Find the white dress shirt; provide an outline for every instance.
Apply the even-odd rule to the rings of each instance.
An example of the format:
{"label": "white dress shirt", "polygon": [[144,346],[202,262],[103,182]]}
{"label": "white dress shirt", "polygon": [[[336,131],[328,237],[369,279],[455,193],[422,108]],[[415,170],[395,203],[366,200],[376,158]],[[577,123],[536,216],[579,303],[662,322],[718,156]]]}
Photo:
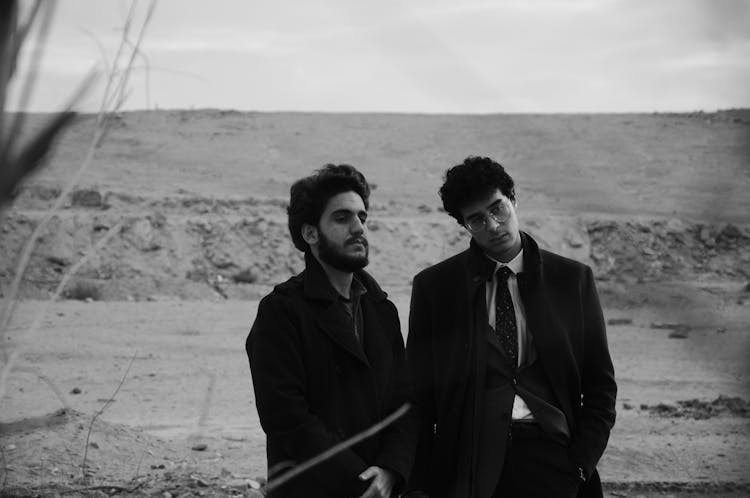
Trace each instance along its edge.
{"label": "white dress shirt", "polygon": [[[523,272],[523,249],[508,263],[502,263],[491,258],[496,264],[495,273],[492,279],[486,283],[486,304],[489,324],[494,330],[496,318],[496,306],[497,270],[504,266],[508,267],[512,273],[508,278],[507,283],[513,303],[517,327],[518,341],[518,367],[522,364],[528,352],[528,335],[526,329],[525,311],[521,299],[516,274]],[[523,420],[534,419],[532,414],[524,400],[516,393],[512,410],[512,420]]]}

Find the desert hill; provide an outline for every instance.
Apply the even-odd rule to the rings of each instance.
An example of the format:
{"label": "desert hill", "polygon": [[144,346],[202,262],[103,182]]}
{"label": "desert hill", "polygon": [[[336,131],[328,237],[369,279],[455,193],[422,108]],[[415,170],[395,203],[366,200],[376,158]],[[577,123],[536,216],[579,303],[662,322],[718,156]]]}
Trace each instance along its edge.
{"label": "desert hill", "polygon": [[[131,112],[117,115],[112,129],[83,178],[42,239],[24,282],[22,296],[44,297],[85,250],[110,227],[122,221],[121,232],[82,269],[67,295],[100,299],[254,297],[301,269],[303,261],[286,234],[285,206],[291,182],[328,162],[348,162],[360,168],[374,185],[371,220],[372,271],[388,289],[406,289],[414,272],[464,248],[467,235],[441,209],[437,192],[445,169],[469,155],[489,155],[504,164],[516,179],[522,226],[540,239],[543,245],[591,264],[600,280],[626,283],[694,279],[740,282],[748,280],[750,201],[750,111],[679,114],[550,115],[426,115],[266,113],[200,110]],[[96,117],[83,114],[61,139],[47,167],[25,184],[5,218],[0,236],[0,279],[6,287],[23,240],[82,162],[93,133]],[[40,126],[46,116],[31,115],[28,129]]]}
{"label": "desert hill", "polygon": [[[121,113],[87,170],[41,237],[24,276],[20,301],[0,347],[1,352],[20,351],[0,412],[0,495],[235,496],[253,494],[249,486],[265,474],[265,450],[243,346],[261,294],[303,267],[287,235],[285,207],[291,182],[328,162],[348,162],[362,169],[374,186],[370,217],[371,272],[375,274],[407,322],[411,277],[420,269],[466,247],[465,232],[441,210],[437,192],[445,169],[471,154],[490,155],[505,165],[516,180],[520,222],[542,245],[592,265],[602,300],[618,383],[618,420],[599,466],[607,496],[709,496],[720,498],[747,496],[750,416],[748,306],[750,284],[750,110],[681,114],[564,115],[420,115],[264,113],[200,110]],[[60,140],[46,167],[24,184],[0,218],[0,297],[6,297],[23,243],[81,164],[93,135],[95,117],[83,114]],[[46,298],[93,244],[113,235],[77,272],[64,291],[69,300],[51,303]],[[34,130],[46,116],[33,114],[26,123]],[[91,415],[115,400],[94,425]]]}

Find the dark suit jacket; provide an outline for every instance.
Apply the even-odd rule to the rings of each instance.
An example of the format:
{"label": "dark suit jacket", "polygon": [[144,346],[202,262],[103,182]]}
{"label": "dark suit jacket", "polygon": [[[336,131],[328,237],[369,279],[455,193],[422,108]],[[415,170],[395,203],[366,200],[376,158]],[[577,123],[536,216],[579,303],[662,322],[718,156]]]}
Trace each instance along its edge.
{"label": "dark suit jacket", "polygon": [[[368,291],[360,297],[364,326],[364,344],[359,343],[337,294],[317,260],[308,254],[304,272],[279,285],[259,303],[257,316],[246,342],[259,418],[267,437],[267,454],[270,479],[293,464],[301,463],[386,417],[409,400],[403,342],[397,310],[374,280],[364,270],[356,274]],[[368,485],[357,478],[368,466],[375,465],[393,470],[405,481],[411,469],[416,435],[416,416],[407,414],[385,430],[330,459],[278,489],[275,497],[352,497],[361,495]]]}
{"label": "dark suit jacket", "polygon": [[[494,266],[473,242],[468,250],[423,271],[415,277],[412,292],[407,355],[415,391],[415,404],[421,417],[420,434],[413,472],[407,489],[426,489],[432,498],[447,497],[467,498],[474,495],[479,417],[483,412],[480,386],[485,374],[476,368],[486,359],[487,347],[485,317],[477,317],[477,300],[484,300],[484,285]],[[587,266],[539,248],[531,237],[522,232],[524,252],[524,271],[518,275],[518,283],[529,329],[541,364],[570,429],[571,439],[568,453],[574,468],[581,465],[589,479],[580,496],[601,496],[601,488],[595,467],[605,448],[615,419],[616,386],[613,367],[608,348],[604,321],[591,270]]]}

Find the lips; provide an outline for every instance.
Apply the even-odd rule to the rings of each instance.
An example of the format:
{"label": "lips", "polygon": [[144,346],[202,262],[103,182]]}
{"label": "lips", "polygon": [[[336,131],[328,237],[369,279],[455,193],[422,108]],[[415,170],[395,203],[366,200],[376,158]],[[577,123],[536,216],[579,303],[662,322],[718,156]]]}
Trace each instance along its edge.
{"label": "lips", "polygon": [[346,245],[360,245],[365,248],[368,248],[368,243],[366,239],[362,238],[356,238],[352,239],[349,239],[346,243]]}

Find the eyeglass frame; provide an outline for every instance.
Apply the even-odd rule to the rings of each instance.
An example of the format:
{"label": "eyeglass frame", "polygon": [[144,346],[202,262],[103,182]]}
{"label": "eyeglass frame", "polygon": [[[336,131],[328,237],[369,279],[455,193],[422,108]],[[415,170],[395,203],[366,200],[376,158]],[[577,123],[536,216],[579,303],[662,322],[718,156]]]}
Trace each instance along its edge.
{"label": "eyeglass frame", "polygon": [[[481,226],[478,228],[471,228],[470,223],[465,220],[462,224],[469,232],[474,233],[482,232],[488,228],[490,219],[494,220],[496,223],[501,224],[506,222],[512,215],[512,209],[515,205],[515,200],[511,200],[504,198],[499,198],[497,204],[493,204],[493,207],[487,210],[486,214],[483,215],[480,222]],[[492,213],[492,208],[502,206],[506,211],[505,216],[501,218]]]}

